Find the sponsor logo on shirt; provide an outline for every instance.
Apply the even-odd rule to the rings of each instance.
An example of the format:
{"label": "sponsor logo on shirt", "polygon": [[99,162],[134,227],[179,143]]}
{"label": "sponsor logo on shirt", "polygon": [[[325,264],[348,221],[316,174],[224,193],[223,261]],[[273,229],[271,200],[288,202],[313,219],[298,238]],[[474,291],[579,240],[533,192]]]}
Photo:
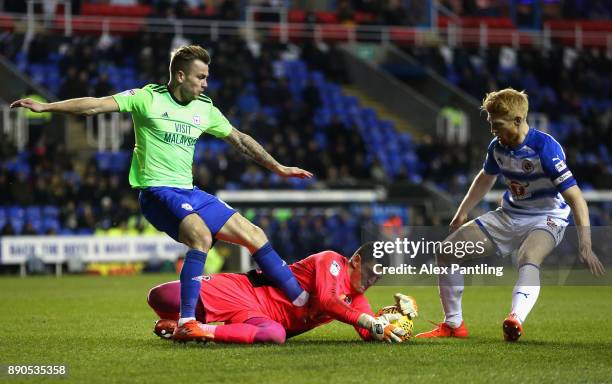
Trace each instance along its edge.
{"label": "sponsor logo on shirt", "polygon": [[509,188],[512,194],[515,199],[520,199],[526,197],[527,193],[527,188],[529,185],[529,183],[524,183],[524,184],[518,181],[512,180],[509,184]]}
{"label": "sponsor logo on shirt", "polygon": [[164,134],[163,141],[170,144],[175,144],[187,146],[194,146],[197,141],[197,137],[195,138],[186,135],[175,133],[165,132]]}
{"label": "sponsor logo on shirt", "polygon": [[530,173],[534,171],[534,167],[533,163],[529,160],[528,159],[524,159],[522,162],[521,166],[523,171],[527,173]]}
{"label": "sponsor logo on shirt", "polygon": [[330,272],[333,276],[337,277],[338,276],[341,269],[340,265],[335,261],[333,261],[330,267]]}
{"label": "sponsor logo on shirt", "polygon": [[554,185],[558,185],[562,183],[572,177],[572,175],[571,171],[568,170],[568,171],[564,173],[556,179],[553,181]]}
{"label": "sponsor logo on shirt", "polygon": [[169,117],[168,113],[166,112],[165,111],[162,115],[162,118],[164,118],[168,119]]}
{"label": "sponsor logo on shirt", "polygon": [[193,117],[193,121],[194,125],[200,125],[201,121],[201,119],[199,115],[194,115]]}
{"label": "sponsor logo on shirt", "polygon": [[181,209],[182,208],[187,211],[193,211],[193,210],[192,206],[188,203],[184,203],[181,205]]}

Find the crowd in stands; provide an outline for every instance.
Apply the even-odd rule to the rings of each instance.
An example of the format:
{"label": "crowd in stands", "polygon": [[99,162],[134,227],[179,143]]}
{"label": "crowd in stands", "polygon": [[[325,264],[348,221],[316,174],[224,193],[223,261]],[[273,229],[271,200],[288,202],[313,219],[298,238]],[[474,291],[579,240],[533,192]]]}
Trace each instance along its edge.
{"label": "crowd in stands", "polygon": [[[359,24],[394,25],[418,25],[426,22],[428,2],[420,0],[391,0],[381,1],[359,0],[341,0],[330,2],[329,7],[321,6],[315,11],[309,11],[310,6],[301,6],[290,1],[264,1],[248,2],[252,5],[275,8],[284,7],[293,11],[290,16],[291,22],[310,23],[336,23]],[[74,15],[87,14],[92,14],[98,10],[97,5],[124,6],[132,6],[134,10],[129,16],[143,16],[153,18],[235,20],[245,20],[245,2],[236,0],[220,0],[214,1],[192,0],[146,0],[90,1],[72,0],[72,11]],[[25,2],[17,0],[5,0],[3,9],[8,12],[24,13],[27,9]],[[279,13],[260,12],[256,17],[260,21],[279,21]],[[44,6],[38,12],[45,12]],[[46,11],[53,13],[53,8]]]}
{"label": "crowd in stands", "polygon": [[[185,19],[244,20],[246,4],[275,8],[283,7],[289,10],[289,21],[303,23],[335,23],[363,25],[422,26],[431,22],[430,7],[432,1],[420,0],[335,0],[315,5],[302,1],[290,1],[264,0],[258,1],[218,0],[212,1],[190,0],[71,0],[71,8],[74,15],[93,15],[98,12],[115,14],[108,7],[132,7],[131,11],[121,15],[138,17]],[[510,18],[517,27],[540,27],[545,20],[569,19],[588,19],[597,20],[610,19],[612,15],[612,5],[607,0],[551,0],[543,2],[491,0],[487,1],[467,0],[442,0],[440,5],[458,17],[497,17]],[[19,0],[4,0],[2,9],[8,12],[25,13],[27,9],[26,2]],[[277,13],[261,12],[257,16],[258,21],[280,21]],[[48,1],[46,5],[40,4],[39,12],[55,13],[56,9],[54,1]]]}
{"label": "crowd in stands", "polygon": [[542,2],[524,1],[515,1],[517,2],[494,0],[489,1],[463,0],[444,0],[440,3],[455,14],[466,17],[511,17],[513,12],[516,12],[519,19],[517,24],[521,24],[520,18],[527,17],[529,13],[534,14],[535,7],[539,7],[544,20],[555,19],[609,19],[612,15],[612,6],[609,1],[603,0],[593,0],[589,1],[579,0],[550,0]]}
{"label": "crowd in stands", "polygon": [[[138,192],[127,187],[124,181],[128,175],[101,171],[94,159],[87,164],[82,174],[75,172],[74,161],[61,146],[55,148],[47,147],[44,151],[30,152],[27,161],[31,170],[23,169],[14,171],[0,168],[0,235],[75,234],[137,235],[160,234],[140,215],[137,200]],[[260,226],[268,233],[276,248],[291,261],[299,257],[325,249],[333,249],[349,254],[357,248],[362,238],[362,228],[368,228],[375,232],[379,228],[391,225],[397,227],[408,223],[408,207],[367,204],[348,207],[331,207],[326,209],[256,208],[243,210],[243,214]],[[0,158],[9,158],[16,155],[16,151],[7,144],[6,137],[2,137]]]}
{"label": "crowd in stands", "polygon": [[[612,189],[612,142],[601,138],[612,137],[612,79],[609,72],[610,60],[604,51],[595,49],[578,52],[572,47],[555,46],[549,50],[523,48],[518,51],[508,47],[483,50],[463,48],[404,48],[407,52],[465,91],[479,102],[487,92],[508,87],[527,91],[529,98],[531,115],[544,114],[547,120],[545,129],[565,146],[568,162],[572,167],[574,173],[584,189]],[[455,167],[449,175],[454,174],[462,160],[469,157],[455,156],[450,163]]]}
{"label": "crowd in stands", "polygon": [[[199,141],[196,150],[195,183],[214,193],[217,189],[272,188],[307,188],[323,181],[332,186],[351,186],[360,181],[387,180],[386,172],[375,164],[368,166],[365,142],[354,128],[332,117],[328,122],[313,122],[315,112],[323,103],[318,87],[311,81],[298,90],[290,89],[278,59],[284,48],[273,45],[263,47],[258,58],[239,40],[225,39],[222,44],[209,45],[215,61],[211,67],[212,76],[208,93],[236,126],[257,138],[281,163],[298,165],[314,172],[317,180],[311,185],[306,181],[281,179],[245,159],[220,140],[209,138]],[[17,153],[4,139],[3,164],[0,176],[4,214],[0,214],[4,234],[19,233],[90,233],[116,227],[143,232],[146,228],[138,216],[137,195],[127,184],[128,154],[117,167],[102,154],[96,154],[80,171],[63,146],[46,142],[44,132],[38,139],[29,143],[28,151]],[[167,53],[172,42],[163,35],[143,36],[135,41],[126,38],[106,46],[107,50],[96,48],[98,41],[91,38],[75,38],[71,44],[61,41],[54,45],[35,41],[27,57],[27,68],[38,65],[51,65],[64,80],[59,87],[59,98],[108,95],[136,82],[142,84],[149,81],[167,83]],[[312,67],[327,72],[330,78],[342,81],[342,74],[328,54],[312,46],[304,49],[304,59],[313,61]],[[62,207],[48,217],[34,213],[31,221],[25,209],[14,220],[8,213],[8,206],[28,207],[33,205]],[[133,71],[142,77],[108,76],[106,69],[134,63]],[[133,132],[126,135],[123,154],[133,147]],[[47,71],[41,81],[48,87],[53,77]],[[318,221],[313,218],[302,218],[295,223]],[[164,61],[164,66],[149,65]],[[122,80],[133,82],[126,85]]]}
{"label": "crowd in stands", "polygon": [[[271,43],[252,46],[237,38],[224,38],[222,42],[204,43],[213,55],[208,93],[233,124],[260,141],[280,162],[305,168],[317,175],[314,181],[283,180],[255,165],[217,139],[205,139],[197,144],[194,171],[196,184],[213,193],[219,189],[318,188],[321,182],[332,187],[383,184],[397,180],[430,181],[457,196],[464,194],[472,174],[480,165],[470,162],[481,148],[451,146],[428,136],[417,143],[407,142],[402,150],[413,150],[417,159],[412,168],[402,159],[390,159],[373,150],[370,138],[346,116],[332,115],[320,120],[322,108],[338,95],[333,83],[345,83],[344,72],[333,48],[304,43],[299,54],[283,45]],[[411,48],[408,52],[478,99],[490,90],[511,86],[529,92],[532,112],[547,113],[551,133],[566,144],[568,160],[583,187],[610,188],[611,143],[600,138],[610,137],[611,123],[609,61],[601,51],[582,51],[579,55],[567,48],[555,48],[550,51],[516,51],[420,48]],[[134,233],[153,232],[138,212],[137,193],[127,186],[128,155],[117,167],[107,165],[100,156],[92,156],[88,163],[79,166],[62,145],[46,142],[44,133],[29,143],[27,152],[18,153],[3,136],[0,140],[0,199],[4,208],[0,210],[1,234],[24,233],[99,233],[117,228]],[[22,43],[17,35],[5,33],[0,36],[0,52],[62,99],[86,96],[104,96],[150,82],[166,84],[168,53],[179,41],[166,33],[145,33],[129,37],[75,37],[68,39],[37,35],[31,43],[27,55],[19,51]],[[274,243],[284,255],[301,254],[330,247],[354,249],[360,237],[357,228],[372,219],[363,207],[357,211],[336,210],[330,214],[308,212],[290,217],[256,212],[252,218],[275,238]],[[302,67],[287,67],[282,59],[288,56],[301,58],[310,70],[324,75],[331,84],[307,71],[303,75],[304,83],[296,89],[293,70],[303,71]],[[344,12],[349,22],[352,12],[368,12],[371,2],[339,1],[338,13]],[[612,207],[603,207],[597,222],[610,225]],[[439,224],[439,218],[414,217],[410,223]],[[124,154],[133,147],[133,135],[130,131],[123,143]],[[8,208],[39,206],[39,210],[16,210]],[[374,220],[379,226],[390,218],[383,215]],[[232,15],[231,1],[224,1],[222,6]],[[389,17],[401,17],[401,11],[387,13]],[[403,2],[397,1],[388,4],[401,7]]]}
{"label": "crowd in stands", "polygon": [[[313,171],[319,180],[329,180],[341,183],[371,178],[365,159],[366,155],[363,141],[353,128],[333,119],[326,124],[315,127],[313,116],[322,103],[319,91],[312,83],[307,84],[294,96],[279,65],[282,48],[274,45],[261,47],[261,55],[255,57],[242,40],[227,38],[221,43],[206,44],[214,56],[208,92],[215,103],[236,126],[260,140],[279,161],[286,164],[298,164]],[[163,84],[168,82],[167,63],[172,39],[163,34],[144,34],[138,37],[118,39],[101,49],[99,39],[85,37],[75,38],[68,44],[60,41],[55,46],[41,37],[34,39],[27,56],[5,49],[3,53],[19,62],[24,58],[26,71],[50,89],[56,90],[59,99],[89,96],[101,97],[150,82]],[[231,151],[221,142],[211,143],[207,140],[198,147],[196,158],[199,168],[197,174],[206,178],[206,183],[213,190],[229,181],[242,183],[243,188],[255,183],[267,185],[268,173],[242,159],[238,153]],[[329,72],[332,79],[340,77],[328,53],[314,49],[317,54],[305,52],[306,59],[318,60],[315,67]],[[133,146],[133,135],[131,131],[126,137],[123,148],[130,151]],[[286,180],[274,179],[271,183],[287,187]],[[338,149],[332,152],[321,150],[322,145]],[[38,72],[42,65],[47,71]],[[61,83],[54,82],[57,78],[62,79]],[[308,156],[314,152],[320,156]]]}

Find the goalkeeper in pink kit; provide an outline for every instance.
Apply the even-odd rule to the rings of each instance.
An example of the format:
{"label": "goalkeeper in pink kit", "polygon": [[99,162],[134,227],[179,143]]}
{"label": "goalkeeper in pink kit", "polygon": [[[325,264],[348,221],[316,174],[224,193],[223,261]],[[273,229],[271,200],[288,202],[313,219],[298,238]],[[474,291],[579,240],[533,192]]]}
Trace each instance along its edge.
{"label": "goalkeeper in pink kit", "polygon": [[[289,337],[297,335],[334,320],[353,325],[362,339],[399,342],[406,331],[391,324],[400,316],[396,314],[386,314],[376,317],[363,293],[381,277],[372,271],[375,264],[384,264],[386,260],[373,257],[373,243],[365,243],[348,259],[334,251],[325,251],[310,256],[289,266],[300,284],[311,296],[306,307],[295,307],[273,283],[260,272],[253,270],[245,274],[224,273],[202,276],[200,295],[196,308],[196,316],[207,336],[207,340],[229,343],[251,343],[262,342],[283,343]],[[174,281],[154,287],[148,294],[148,303],[161,318],[156,325],[156,333],[161,336],[162,331],[170,335],[179,315],[179,281]],[[411,318],[417,315],[416,304],[411,297],[396,293],[395,299],[402,312]],[[223,321],[224,325],[206,324]]]}

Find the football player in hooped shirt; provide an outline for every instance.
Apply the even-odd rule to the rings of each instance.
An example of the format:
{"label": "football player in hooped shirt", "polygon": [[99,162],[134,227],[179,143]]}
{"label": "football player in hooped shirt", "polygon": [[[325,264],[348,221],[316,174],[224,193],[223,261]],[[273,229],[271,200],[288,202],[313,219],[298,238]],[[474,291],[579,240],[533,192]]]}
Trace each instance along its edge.
{"label": "football player in hooped shirt", "polygon": [[183,341],[200,340],[206,336],[195,319],[195,306],[200,290],[200,281],[196,278],[203,273],[206,256],[215,238],[245,246],[251,253],[263,272],[277,284],[295,306],[304,306],[308,299],[308,292],[303,290],[286,264],[272,247],[263,231],[219,199],[193,186],[192,166],[196,141],[204,133],[223,139],[237,150],[278,175],[288,177],[310,178],[313,174],[303,169],[281,165],[251,137],[234,128],[203,92],[207,86],[211,58],[206,50],[196,44],[182,47],[173,52],[170,62],[170,82],[166,85],[149,84],[140,89],[132,89],[116,95],[101,98],[85,97],[50,103],[40,103],[30,99],[21,99],[11,103],[11,108],[24,107],[36,112],[55,112],[79,115],[92,115],[111,112],[131,112],[133,120],[136,140],[129,176],[131,186],[140,190],[139,202],[143,214],[156,228],[189,247],[180,275],[180,319],[174,337]]}
{"label": "football player in hooped shirt", "polygon": [[[336,252],[326,251],[312,255],[289,266],[301,285],[311,294],[307,307],[293,306],[278,289],[264,275],[254,270],[244,274],[224,273],[202,276],[202,285],[195,315],[202,322],[226,322],[222,325],[201,324],[210,341],[231,343],[247,343],[264,342],[283,343],[286,338],[305,332],[335,319],[354,326],[361,337],[365,340],[371,339],[398,342],[405,331],[391,324],[399,314],[375,317],[367,300],[363,293],[381,277],[373,272],[373,266],[380,263],[385,264],[385,260],[373,258],[373,243],[366,243],[359,248],[349,260]],[[161,284],[149,291],[148,303],[161,318],[156,325],[158,336],[163,331],[170,335],[179,315],[179,281]],[[413,319],[417,314],[416,304],[411,297],[396,293],[395,300],[402,312]]]}
{"label": "football player in hooped shirt", "polygon": [[[565,154],[559,143],[549,135],[529,127],[527,123],[528,99],[525,93],[509,88],[487,94],[482,105],[495,138],[490,143],[483,168],[475,178],[450,224],[451,234],[446,241],[480,242],[485,245],[485,255],[495,252],[503,256],[518,250],[518,279],[512,293],[512,303],[510,313],[502,324],[504,339],[508,341],[517,341],[523,332],[522,325],[535,303],[540,291],[540,266],[544,259],[561,241],[568,223],[569,213],[573,213],[579,240],[579,260],[586,264],[595,276],[605,273],[604,267],[592,250],[588,208],[576,181],[566,163]],[[461,301],[464,285],[464,276],[456,272],[439,276],[439,292],[446,319],[432,331],[418,334],[416,338],[447,337],[467,337],[468,333],[462,317]],[[501,173],[507,186],[501,207],[468,222],[468,214],[481,200],[492,187]],[[437,259],[439,264],[458,263],[458,259],[451,254],[440,254]]]}

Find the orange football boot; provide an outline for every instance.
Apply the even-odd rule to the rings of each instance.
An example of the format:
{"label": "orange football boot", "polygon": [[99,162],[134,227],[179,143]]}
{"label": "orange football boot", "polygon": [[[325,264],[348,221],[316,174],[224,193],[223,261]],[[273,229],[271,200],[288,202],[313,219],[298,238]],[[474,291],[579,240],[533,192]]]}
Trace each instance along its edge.
{"label": "orange football boot", "polygon": [[181,326],[177,326],[174,330],[172,336],[172,340],[180,342],[185,342],[192,341],[205,342],[213,339],[213,335],[204,331],[197,320],[190,320],[185,323]]}
{"label": "orange football boot", "polygon": [[522,325],[520,321],[515,313],[510,313],[506,318],[503,323],[503,333],[505,341],[513,342],[518,341],[522,334],[523,334],[523,330]]}
{"label": "orange football boot", "polygon": [[160,319],[155,322],[154,333],[158,336],[165,339],[170,339],[175,329],[178,325],[176,320]]}
{"label": "orange football boot", "polygon": [[432,324],[436,325],[436,328],[428,332],[419,333],[414,337],[419,338],[436,338],[445,337],[468,338],[468,331],[463,321],[458,328],[453,328],[444,322],[438,323],[432,322]]}

